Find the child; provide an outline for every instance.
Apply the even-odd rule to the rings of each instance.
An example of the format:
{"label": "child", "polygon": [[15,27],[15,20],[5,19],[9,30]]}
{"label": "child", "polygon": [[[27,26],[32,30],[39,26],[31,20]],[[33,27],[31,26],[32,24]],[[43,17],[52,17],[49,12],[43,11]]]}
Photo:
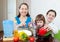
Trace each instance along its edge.
{"label": "child", "polygon": [[[38,14],[40,15],[37,15],[35,20],[36,28],[36,38],[37,36],[36,42],[50,42],[51,38],[52,40],[52,35],[50,34],[47,36],[41,36],[37,33],[39,33],[39,28],[40,30],[43,26],[44,28],[45,23],[45,19],[43,15],[42,14]],[[46,28],[47,31],[49,31],[49,28]],[[52,42],[52,41],[51,40],[51,42]]]}

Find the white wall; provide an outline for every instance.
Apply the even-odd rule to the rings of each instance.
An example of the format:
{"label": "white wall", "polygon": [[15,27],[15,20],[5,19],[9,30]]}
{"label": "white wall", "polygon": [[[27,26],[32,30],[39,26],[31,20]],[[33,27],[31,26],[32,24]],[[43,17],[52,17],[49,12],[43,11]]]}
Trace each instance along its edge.
{"label": "white wall", "polygon": [[8,6],[8,13],[7,16],[8,14],[8,19],[12,20],[12,18],[13,20],[16,15],[16,0],[9,0],[7,1],[8,5],[7,8]]}
{"label": "white wall", "polygon": [[46,13],[49,9],[53,9],[56,10],[57,14],[57,18],[56,16],[54,23],[58,26],[59,29],[60,27],[60,0],[31,0],[31,17],[34,18],[35,18],[36,15],[40,13],[44,14],[45,16],[46,14]]}

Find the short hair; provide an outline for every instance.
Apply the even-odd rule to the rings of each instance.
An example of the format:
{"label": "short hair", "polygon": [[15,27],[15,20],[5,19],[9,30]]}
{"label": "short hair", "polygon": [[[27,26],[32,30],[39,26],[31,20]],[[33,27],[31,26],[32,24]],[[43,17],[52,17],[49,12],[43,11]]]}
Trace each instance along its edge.
{"label": "short hair", "polygon": [[49,12],[54,12],[55,14],[55,18],[56,16],[56,11],[52,9],[48,10],[48,12],[46,14],[47,16]]}

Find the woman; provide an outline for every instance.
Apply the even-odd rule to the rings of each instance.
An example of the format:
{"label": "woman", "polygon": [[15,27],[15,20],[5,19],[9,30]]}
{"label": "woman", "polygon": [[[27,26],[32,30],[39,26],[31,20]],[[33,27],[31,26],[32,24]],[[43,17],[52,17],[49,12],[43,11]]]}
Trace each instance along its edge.
{"label": "woman", "polygon": [[[54,34],[58,33],[58,29],[54,23],[53,22],[54,18],[55,20],[56,15],[56,11],[51,9],[52,10],[49,10],[46,14],[46,23],[45,27],[51,27],[48,29],[52,30],[53,34]],[[53,37],[51,36],[49,40],[49,41],[53,42]]]}
{"label": "woman", "polygon": [[48,24],[52,27],[54,28],[51,28],[54,34],[56,34],[58,31],[58,27],[57,29],[55,25],[54,27],[53,19],[54,20],[56,16],[56,11],[51,9],[52,10],[49,10],[46,14],[46,24]]}
{"label": "woman", "polygon": [[28,12],[29,8],[29,7],[27,3],[22,3],[19,7],[19,12],[18,16],[15,17],[15,21],[18,25],[19,26],[24,27],[28,27],[29,22],[31,22],[31,18],[29,14],[29,10]]}

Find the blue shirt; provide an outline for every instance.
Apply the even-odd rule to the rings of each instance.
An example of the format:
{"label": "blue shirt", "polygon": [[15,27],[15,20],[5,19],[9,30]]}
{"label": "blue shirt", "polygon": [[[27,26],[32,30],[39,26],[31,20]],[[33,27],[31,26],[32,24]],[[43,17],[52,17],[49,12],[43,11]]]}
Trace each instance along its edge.
{"label": "blue shirt", "polygon": [[[31,22],[31,17],[27,17],[27,20],[25,21],[26,25],[25,27],[28,27],[29,22]],[[20,24],[21,22],[19,18],[20,17],[15,17],[15,18],[17,22],[17,24]]]}

